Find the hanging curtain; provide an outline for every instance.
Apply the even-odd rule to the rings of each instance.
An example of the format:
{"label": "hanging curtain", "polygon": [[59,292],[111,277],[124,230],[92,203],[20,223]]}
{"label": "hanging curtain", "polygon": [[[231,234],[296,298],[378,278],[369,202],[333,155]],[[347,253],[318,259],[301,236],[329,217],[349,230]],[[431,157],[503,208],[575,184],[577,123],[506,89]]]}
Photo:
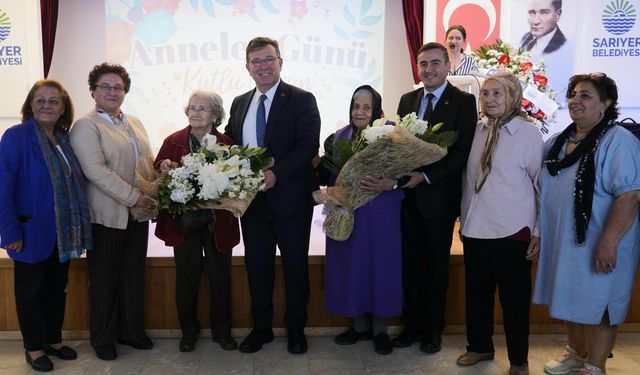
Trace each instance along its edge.
{"label": "hanging curtain", "polygon": [[47,78],[51,65],[54,48],[57,24],[58,12],[58,0],[40,0],[41,12],[42,43],[43,47],[43,55],[44,77]]}
{"label": "hanging curtain", "polygon": [[410,64],[412,68],[414,83],[420,82],[416,64],[417,58],[417,52],[423,44],[423,14],[424,0],[402,0],[403,12],[407,42],[410,54]]}

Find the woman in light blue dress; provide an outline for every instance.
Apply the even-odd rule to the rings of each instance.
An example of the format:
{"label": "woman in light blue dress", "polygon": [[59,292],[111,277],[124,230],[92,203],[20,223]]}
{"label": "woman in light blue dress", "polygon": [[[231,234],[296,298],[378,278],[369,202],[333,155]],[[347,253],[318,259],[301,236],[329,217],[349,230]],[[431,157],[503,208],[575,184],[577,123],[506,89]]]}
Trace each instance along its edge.
{"label": "woman in light blue dress", "polygon": [[567,91],[568,106],[573,123],[562,132],[548,140],[545,149],[545,165],[539,176],[540,191],[541,247],[534,297],[534,303],[549,305],[550,316],[566,321],[568,335],[568,345],[564,353],[545,365],[545,373],[562,374],[576,370],[588,374],[604,374],[606,360],[615,343],[618,325],[624,321],[629,303],[640,251],[640,224],[638,220],[638,206],[640,199],[640,143],[630,132],[612,123],[617,117],[617,89],[614,81],[602,73],[572,76]]}

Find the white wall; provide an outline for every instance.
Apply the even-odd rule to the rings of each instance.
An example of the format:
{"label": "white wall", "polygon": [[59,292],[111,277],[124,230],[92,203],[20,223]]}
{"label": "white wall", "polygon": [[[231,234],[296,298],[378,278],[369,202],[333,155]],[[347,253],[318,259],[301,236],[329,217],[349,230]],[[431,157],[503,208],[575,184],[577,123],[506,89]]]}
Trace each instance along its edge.
{"label": "white wall", "polygon": [[[0,135],[7,128],[20,122],[21,117],[20,110],[27,94],[33,82],[43,77],[42,49],[42,43],[40,21],[40,0],[0,0],[0,10],[8,18],[11,25],[11,30],[8,37],[0,43],[0,58],[4,61],[0,65]],[[8,58],[15,62],[14,58],[21,58],[21,64],[8,64]]]}

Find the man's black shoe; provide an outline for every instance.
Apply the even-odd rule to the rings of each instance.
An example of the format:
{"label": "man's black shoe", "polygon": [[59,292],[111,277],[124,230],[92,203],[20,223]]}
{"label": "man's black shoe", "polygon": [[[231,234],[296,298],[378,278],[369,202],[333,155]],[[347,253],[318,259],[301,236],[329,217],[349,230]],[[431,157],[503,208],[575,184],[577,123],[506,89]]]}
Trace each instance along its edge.
{"label": "man's black shoe", "polygon": [[406,329],[401,332],[401,334],[392,340],[393,346],[397,348],[403,348],[411,346],[422,339],[422,335],[419,331],[408,329]]}
{"label": "man's black shoe", "polygon": [[302,330],[294,330],[288,332],[288,343],[287,350],[292,354],[302,354],[307,352],[308,346],[306,338]]}
{"label": "man's black shoe", "polygon": [[428,337],[424,337],[420,347],[420,351],[430,354],[438,353],[441,349],[441,334],[434,334]]}
{"label": "man's black shoe", "polygon": [[239,351],[246,353],[253,353],[258,351],[262,348],[263,344],[273,341],[273,333],[271,330],[264,332],[260,332],[254,329],[242,342],[239,347]]}

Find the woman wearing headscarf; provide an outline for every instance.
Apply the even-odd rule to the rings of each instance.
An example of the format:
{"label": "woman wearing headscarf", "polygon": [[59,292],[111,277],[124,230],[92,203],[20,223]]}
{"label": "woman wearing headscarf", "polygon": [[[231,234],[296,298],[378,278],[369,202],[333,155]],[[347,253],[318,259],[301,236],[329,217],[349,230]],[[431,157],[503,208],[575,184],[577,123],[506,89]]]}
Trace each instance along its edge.
{"label": "woman wearing headscarf", "polygon": [[[176,302],[182,335],[179,345],[180,352],[190,352],[195,350],[197,339],[200,332],[200,324],[197,318],[197,311],[199,288],[203,265],[207,268],[209,289],[209,322],[213,341],[218,343],[225,350],[237,350],[237,343],[231,335],[231,275],[230,271],[233,247],[239,243],[240,238],[238,220],[231,212],[223,210],[215,210],[208,223],[198,229],[186,233],[177,228],[174,218],[167,211],[160,211],[155,231],[156,236],[164,241],[166,246],[173,246],[176,271]],[[168,136],[159,151],[154,164],[156,168],[167,170],[178,165],[182,157],[201,148],[204,137],[209,134],[216,136],[218,143],[233,144],[231,139],[216,129],[224,119],[224,112],[222,98],[218,93],[203,91],[194,91],[189,98],[185,111],[189,124],[184,128]]]}
{"label": "woman wearing headscarf", "polygon": [[[401,248],[400,215],[401,201],[404,196],[395,179],[382,176],[368,176],[361,182],[361,189],[381,194],[365,205],[355,210],[354,229],[347,241],[337,241],[327,237],[326,242],[325,267],[325,298],[326,308],[333,313],[353,318],[353,326],[335,338],[335,342],[340,345],[349,345],[361,340],[374,340],[374,350],[380,354],[388,354],[392,352],[392,343],[387,333],[386,318],[400,315],[403,301],[401,269]],[[333,146],[340,140],[350,140],[363,128],[382,116],[381,95],[370,86],[366,85],[356,89],[350,103],[349,124],[335,132],[325,142],[326,159],[339,160],[338,148]],[[319,172],[321,185],[333,186],[337,175],[323,168],[322,163]]]}
{"label": "woman wearing headscarf", "polygon": [[529,315],[531,296],[531,262],[537,257],[539,241],[537,195],[537,177],[541,167],[543,142],[539,131],[525,118],[521,109],[522,89],[518,78],[508,72],[499,72],[485,79],[480,95],[483,118],[478,123],[463,180],[463,194],[461,208],[461,233],[464,245],[467,351],[457,359],[457,365],[468,366],[494,358],[493,333],[494,300],[497,286],[503,312],[505,332],[511,375],[528,374],[528,358]]}
{"label": "woman wearing headscarf", "polygon": [[47,355],[70,361],[78,357],[75,350],[61,343],[62,337],[61,333],[65,311],[66,292],[70,259],[77,258],[92,247],[90,218],[86,192],[86,182],[77,159],[70,146],[68,132],[73,120],[74,110],[69,94],[59,82],[52,80],[42,80],[35,83],[29,92],[22,107],[22,123],[5,130],[0,143],[0,247],[6,249],[14,264],[14,289],[17,314],[24,345],[26,362],[36,371],[53,371],[53,364]]}
{"label": "woman wearing headscarf", "polygon": [[551,317],[565,321],[568,335],[568,345],[558,358],[545,364],[545,373],[562,374],[579,371],[583,374],[604,374],[607,358],[614,346],[619,324],[624,322],[629,305],[640,253],[640,225],[638,215],[638,205],[640,201],[640,143],[630,132],[614,123],[618,115],[618,93],[616,83],[604,73],[574,75],[570,78],[567,93],[569,113],[573,123],[545,143],[545,166],[540,173],[541,247],[534,297],[535,303],[548,305]]}

